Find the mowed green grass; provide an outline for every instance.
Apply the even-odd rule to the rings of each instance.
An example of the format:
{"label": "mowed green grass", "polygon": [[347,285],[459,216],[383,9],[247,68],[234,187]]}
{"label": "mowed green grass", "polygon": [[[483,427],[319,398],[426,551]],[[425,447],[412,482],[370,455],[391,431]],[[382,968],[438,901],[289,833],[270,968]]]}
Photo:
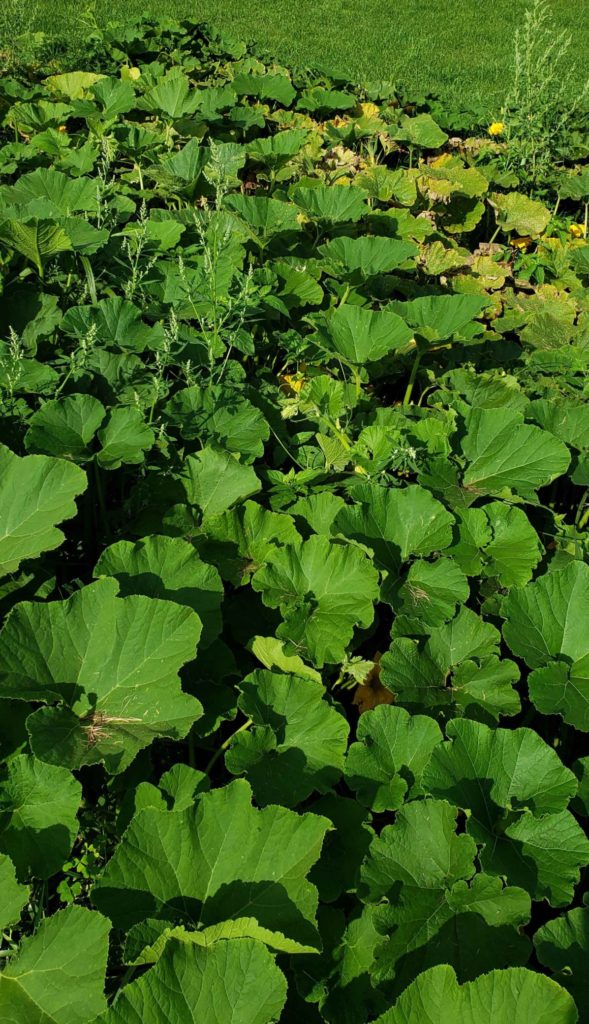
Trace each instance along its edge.
{"label": "mowed green grass", "polygon": [[[98,23],[148,12],[194,16],[268,49],[280,60],[298,64],[311,63],[333,68],[353,79],[389,79],[407,86],[410,93],[433,92],[456,101],[470,98],[484,102],[490,112],[498,107],[509,83],[515,31],[521,22],[529,0],[96,0],[95,13]],[[88,30],[83,17],[84,0],[21,0],[31,12],[36,3],[38,25],[44,29],[83,39]],[[551,7],[557,28],[569,30],[574,38],[574,50],[581,74],[589,48],[589,3],[574,4],[569,0],[552,0]]]}

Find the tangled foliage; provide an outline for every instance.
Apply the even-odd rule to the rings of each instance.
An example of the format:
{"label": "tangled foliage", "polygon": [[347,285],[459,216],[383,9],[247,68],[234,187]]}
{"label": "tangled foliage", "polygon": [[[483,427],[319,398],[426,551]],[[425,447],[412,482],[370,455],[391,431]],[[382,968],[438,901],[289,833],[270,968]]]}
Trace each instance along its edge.
{"label": "tangled foliage", "polygon": [[354,86],[313,71],[288,71],[203,27],[164,21],[126,25],[89,38],[86,70],[34,69],[0,81],[1,474],[0,829],[1,1019],[18,1024],[208,1024],[285,1022],[563,1024],[589,1020],[587,869],[589,686],[589,482],[587,173],[576,146],[542,184],[551,207],[518,187],[500,121],[489,135],[468,111],[445,111],[435,99],[410,103],[385,82]]}

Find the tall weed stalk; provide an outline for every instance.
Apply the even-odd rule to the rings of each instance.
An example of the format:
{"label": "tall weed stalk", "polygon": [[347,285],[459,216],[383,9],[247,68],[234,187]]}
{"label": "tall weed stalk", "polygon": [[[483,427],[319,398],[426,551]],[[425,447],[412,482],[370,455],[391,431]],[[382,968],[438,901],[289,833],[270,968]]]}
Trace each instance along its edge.
{"label": "tall weed stalk", "polygon": [[515,36],[512,84],[506,99],[504,116],[507,147],[506,160],[508,166],[533,185],[548,178],[552,169],[565,159],[575,117],[589,103],[589,77],[584,78],[575,54],[572,35],[566,29],[558,32],[548,0],[533,0]]}

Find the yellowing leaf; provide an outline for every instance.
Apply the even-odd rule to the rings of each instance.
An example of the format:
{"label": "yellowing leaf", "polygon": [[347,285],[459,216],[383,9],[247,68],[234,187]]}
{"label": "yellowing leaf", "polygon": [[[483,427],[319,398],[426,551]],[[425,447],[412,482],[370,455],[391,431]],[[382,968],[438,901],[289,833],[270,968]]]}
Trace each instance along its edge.
{"label": "yellowing leaf", "polygon": [[65,97],[70,100],[76,100],[84,98],[91,86],[107,76],[98,73],[83,71],[76,71],[50,76],[45,79],[45,84],[49,91],[61,96]]}

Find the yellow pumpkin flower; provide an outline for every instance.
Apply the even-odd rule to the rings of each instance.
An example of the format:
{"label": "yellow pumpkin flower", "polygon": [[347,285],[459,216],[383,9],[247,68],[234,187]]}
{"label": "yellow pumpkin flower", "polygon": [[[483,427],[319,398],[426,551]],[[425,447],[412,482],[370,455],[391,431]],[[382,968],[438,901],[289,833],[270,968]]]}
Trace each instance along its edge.
{"label": "yellow pumpkin flower", "polygon": [[492,122],[488,128],[488,134],[494,137],[503,134],[505,127],[504,122],[500,121]]}
{"label": "yellow pumpkin flower", "polygon": [[61,133],[66,133],[67,131],[67,126],[65,125],[61,125],[58,127],[58,131]]}
{"label": "yellow pumpkin flower", "polygon": [[305,381],[302,377],[290,374],[285,374],[280,376],[280,380],[282,388],[286,393],[293,393],[297,394],[301,391]]}
{"label": "yellow pumpkin flower", "polygon": [[529,247],[532,242],[532,238],[529,236],[524,236],[513,239],[511,242],[512,246],[517,249],[521,251],[525,251]]}
{"label": "yellow pumpkin flower", "polygon": [[586,234],[586,228],[584,224],[574,223],[569,226],[569,232],[573,238],[584,238]]}

